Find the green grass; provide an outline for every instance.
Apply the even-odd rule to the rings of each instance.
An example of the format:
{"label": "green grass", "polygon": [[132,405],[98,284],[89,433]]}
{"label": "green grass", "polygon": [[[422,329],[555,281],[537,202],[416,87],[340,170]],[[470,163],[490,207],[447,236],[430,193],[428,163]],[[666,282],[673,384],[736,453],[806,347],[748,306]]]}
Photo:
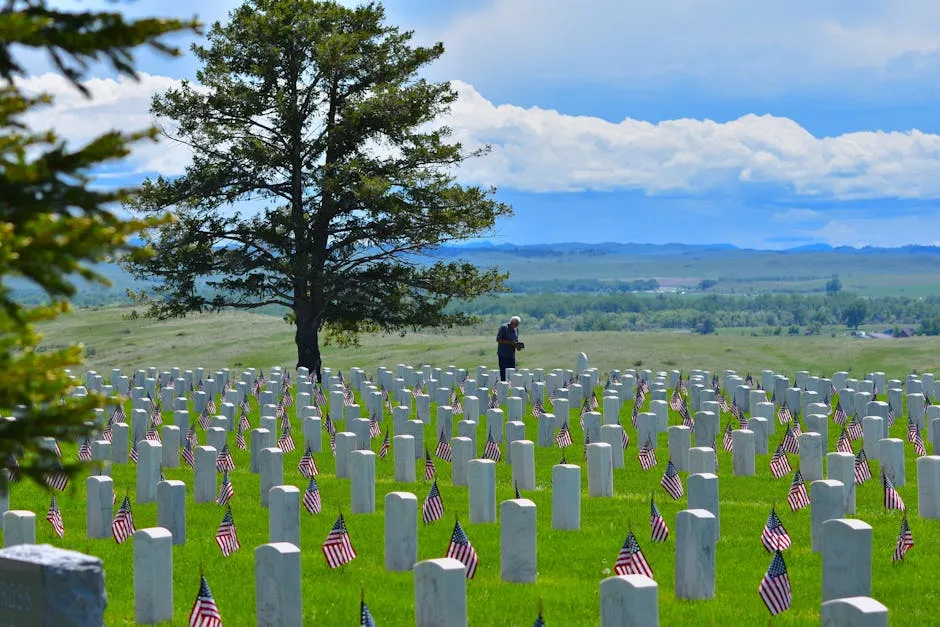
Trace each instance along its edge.
{"label": "green grass", "polygon": [[[810,509],[791,514],[785,502],[791,478],[771,479],[768,455],[757,456],[757,477],[732,477],[730,454],[719,451],[722,537],[717,546],[717,590],[715,599],[700,603],[674,599],[674,535],[664,544],[649,543],[649,497],[652,492],[671,530],[687,499],[673,502],[658,485],[668,457],[666,434],[659,435],[657,468],[643,473],[636,458],[636,431],[630,426],[626,468],[614,471],[614,498],[589,498],[576,409],[570,419],[576,446],[567,450],[568,461],[582,465],[582,530],[572,533],[551,530],[551,466],[561,458],[558,448],[536,449],[537,490],[522,494],[536,503],[538,515],[538,582],[534,585],[504,584],[499,579],[499,524],[469,525],[467,488],[451,486],[449,464],[436,461],[446,514],[442,521],[418,529],[419,559],[442,557],[457,515],[480,556],[480,567],[467,592],[471,625],[532,625],[541,596],[548,624],[595,625],[599,623],[599,582],[610,574],[629,527],[635,531],[658,581],[661,624],[764,624],[769,616],[755,590],[771,560],[760,544],[760,534],[773,501],[794,542],[785,555],[794,592],[793,608],[772,621],[781,625],[818,625],[821,590],[821,559],[810,551]],[[843,369],[859,375],[879,369],[898,379],[915,367],[923,371],[935,368],[938,342],[919,338],[908,343],[855,341],[847,338],[747,338],[703,337],[681,334],[530,334],[520,367],[574,367],[575,355],[583,349],[599,369],[639,365],[653,369],[734,368],[743,373],[768,368],[791,373],[801,368],[820,373]],[[325,513],[315,517],[302,512],[301,533],[305,625],[355,624],[361,586],[379,625],[414,625],[412,574],[385,572],[383,566],[383,496],[390,491],[410,491],[423,503],[429,485],[394,483],[391,457],[377,461],[376,514],[349,515],[349,481],[334,478],[333,458],[327,453],[316,455]],[[149,366],[219,367],[289,365],[294,361],[290,328],[276,320],[246,315],[203,316],[169,323],[120,320],[121,310],[80,311],[44,328],[50,345],[79,340],[96,349],[88,364],[107,375],[112,365],[128,371]],[[259,506],[259,479],[248,472],[248,453],[234,449],[234,436],[229,440],[235,457],[233,512],[243,549],[223,559],[213,538],[224,511],[213,504],[193,504],[189,488],[187,545],[174,548],[174,624],[183,624],[197,592],[199,567],[204,568],[226,625],[254,625],[253,548],[267,541],[268,512]],[[927,624],[934,615],[920,592],[931,587],[933,558],[940,549],[940,523],[917,517],[916,468],[911,446],[905,444],[907,485],[898,489],[907,504],[916,545],[902,565],[890,562],[901,514],[882,510],[882,487],[876,479],[857,489],[857,517],[874,527],[873,596],[889,607],[893,624]],[[133,546],[84,538],[84,492],[80,478],[59,498],[66,526],[66,538],[58,540],[43,520],[50,496],[31,485],[14,485],[10,507],[37,512],[37,540],[96,555],[105,561],[109,602],[106,625],[133,624]],[[362,348],[327,351],[325,363],[334,368],[392,366],[397,363],[471,366],[494,363],[491,337],[412,335],[407,338],[365,338]],[[346,568],[330,571],[319,549],[341,507],[359,557]],[[118,499],[134,492],[134,469],[125,465],[112,467]],[[512,497],[510,466],[500,462],[497,472],[497,502]],[[285,456],[285,481],[302,489],[307,485],[296,470],[300,450]],[[133,505],[137,529],[156,525],[156,505]],[[167,478],[192,482],[191,469],[167,469]],[[526,417],[526,436],[536,441],[536,422]],[[835,450],[836,428],[830,425],[829,450]],[[891,435],[904,438],[905,426],[899,421]],[[63,443],[65,457],[74,458],[75,445]],[[629,426],[630,402],[621,413],[622,423]],[[426,443],[435,439],[430,425],[425,430]],[[772,448],[783,435],[777,423]],[[486,437],[482,430],[477,435],[479,452]],[[251,424],[259,424],[256,404]]]}

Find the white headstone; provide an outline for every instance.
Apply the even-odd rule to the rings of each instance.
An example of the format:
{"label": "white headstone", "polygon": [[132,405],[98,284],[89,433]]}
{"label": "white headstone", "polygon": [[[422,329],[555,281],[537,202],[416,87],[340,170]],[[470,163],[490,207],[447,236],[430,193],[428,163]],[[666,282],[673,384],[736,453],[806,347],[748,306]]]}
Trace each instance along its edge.
{"label": "white headstone", "polygon": [[133,576],[135,623],[150,625],[172,620],[173,616],[173,584],[172,533],[167,529],[157,527],[137,530],[134,535]]}
{"label": "white headstone", "polygon": [[676,520],[676,552],[675,575],[675,594],[677,598],[693,600],[714,598],[715,593],[716,562],[715,547],[717,532],[717,520],[711,512],[703,509],[689,509],[678,512]]}
{"label": "white headstone", "polygon": [[127,423],[114,423],[112,426],[112,441],[111,445],[112,461],[117,464],[127,464],[129,451],[129,429]]}
{"label": "white headstone", "polygon": [[940,456],[933,455],[920,457],[916,460],[917,472],[918,504],[918,513],[922,518],[935,520],[940,518]]}
{"label": "white headstone", "polygon": [[194,450],[194,482],[193,497],[195,503],[215,502],[217,497],[217,474],[216,463],[218,455],[216,448],[205,446],[197,446]]}
{"label": "white headstone", "polygon": [[820,611],[821,623],[824,627],[888,627],[888,608],[876,600],[869,597],[850,597],[830,600],[822,603]]}
{"label": "white headstone", "polygon": [[810,486],[811,516],[811,543],[813,552],[823,552],[825,544],[823,526],[827,520],[844,518],[844,487],[841,482],[833,480],[820,480],[813,482]]}
{"label": "white headstone", "polygon": [[414,565],[415,617],[415,627],[467,627],[466,570],[464,564],[454,558],[441,558],[421,561]]}
{"label": "white headstone", "polygon": [[559,464],[552,467],[552,528],[556,530],[580,530],[581,508],[581,470],[579,466],[571,464]]}
{"label": "white headstone", "polygon": [[488,409],[486,413],[486,417],[484,425],[484,431],[489,434],[491,434],[494,441],[498,443],[501,443],[503,439],[503,433],[504,415],[502,409]]}
{"label": "white headstone", "polygon": [[111,529],[113,505],[113,482],[111,478],[106,476],[89,476],[86,480],[86,537],[99,539],[112,537]]}
{"label": "white headstone", "polygon": [[495,490],[496,464],[493,460],[485,459],[474,459],[468,462],[468,478],[469,488],[468,492],[470,524],[496,522],[496,501]]}
{"label": "white headstone", "polygon": [[[157,487],[157,525],[170,531],[173,544],[182,545],[186,543],[186,486],[183,481],[175,480],[166,480],[160,482]],[[112,506],[109,501],[108,514],[110,516]],[[110,537],[110,527],[108,533]]]}
{"label": "white headstone", "polygon": [[524,583],[535,583],[537,574],[537,545],[536,538],[537,524],[535,503],[527,499],[514,499],[501,502],[500,508],[500,562],[501,580],[505,582]]}
{"label": "white headstone", "polygon": [[375,512],[375,484],[376,454],[370,450],[358,450],[350,453],[348,461],[351,477],[351,513],[356,514],[370,514]]}
{"label": "white headstone", "polygon": [[417,498],[414,494],[403,492],[389,492],[385,498],[385,523],[384,564],[387,571],[410,572],[417,562]]}
{"label": "white headstone", "polygon": [[506,453],[506,459],[507,463],[512,464],[512,442],[525,439],[525,424],[518,421],[511,421],[506,424],[505,430],[506,436],[506,445],[505,449]]}
{"label": "white headstone", "polygon": [[605,578],[600,585],[601,627],[659,627],[658,588],[656,582],[644,575],[623,575]]}
{"label": "white headstone", "polygon": [[468,485],[469,461],[475,457],[472,439],[465,437],[456,437],[451,440],[452,452],[452,481],[454,486],[464,486]]}
{"label": "white headstone", "polygon": [[732,457],[733,465],[733,474],[736,476],[753,476],[755,473],[755,437],[753,431],[739,429],[732,431],[733,449]]}
{"label": "white headstone", "polygon": [[300,546],[300,492],[298,488],[292,485],[280,485],[272,488],[269,492],[269,542],[273,543],[280,542],[290,543],[298,547]]}
{"label": "white headstone", "polygon": [[689,473],[693,474],[698,473],[708,473],[713,474],[716,472],[715,463],[715,451],[712,447],[694,447],[689,450]]}
{"label": "white headstone", "polygon": [[283,452],[280,448],[274,447],[269,447],[261,450],[260,455],[260,502],[262,507],[269,508],[270,498],[270,489],[283,484]]}
{"label": "white headstone", "polygon": [[162,453],[163,455],[162,464],[164,468],[175,468],[179,467],[180,461],[180,456],[181,434],[179,428],[174,425],[163,425],[162,430]]}
{"label": "white headstone", "polygon": [[896,438],[882,438],[879,443],[879,458],[881,466],[885,473],[893,482],[896,487],[901,487],[906,484],[905,477],[904,442],[900,439]]}
{"label": "white headstone", "polygon": [[350,478],[351,474],[349,466],[349,456],[352,451],[357,450],[357,437],[354,433],[348,432],[340,432],[335,434],[335,474],[336,478]]}
{"label": "white headstone", "polygon": [[138,443],[138,454],[139,458],[136,475],[136,503],[153,503],[156,499],[156,487],[160,479],[161,467],[163,459],[162,445],[154,441],[144,440]]}
{"label": "white headstone", "polygon": [[301,553],[298,547],[289,543],[282,542],[261,545],[255,551],[256,617],[257,627],[303,627],[301,571]]}
{"label": "white headstone", "polygon": [[687,480],[688,496],[688,506],[690,510],[700,509],[708,511],[713,514],[715,521],[714,527],[716,535],[716,542],[720,537],[720,516],[718,479],[717,475],[709,473],[697,473],[689,475]]}
{"label": "white headstone", "polygon": [[4,548],[22,544],[35,544],[36,540],[36,517],[34,513],[30,511],[20,510],[8,510],[3,515],[3,532]]}
{"label": "white headstone", "polygon": [[425,422],[417,420],[410,420],[405,423],[406,430],[402,433],[413,436],[415,459],[423,459],[425,450],[424,430]]}
{"label": "white headstone", "polygon": [[687,472],[689,468],[689,450],[691,447],[691,428],[682,425],[668,426],[668,445],[669,455],[676,467],[681,472]]}
{"label": "white headstone", "polygon": [[832,452],[827,454],[827,479],[835,480],[843,483],[844,511],[846,515],[854,514],[856,505],[855,466],[855,457],[852,453]]}
{"label": "white headstone", "polygon": [[588,486],[589,496],[594,497],[606,497],[613,496],[613,472],[611,446],[605,442],[595,442],[587,445]]}
{"label": "white headstone", "polygon": [[510,444],[513,462],[512,467],[512,476],[513,484],[521,490],[535,490],[535,470],[534,443],[528,440],[516,440]]}
{"label": "white headstone", "polygon": [[824,479],[822,459],[824,451],[823,438],[817,433],[803,433],[798,436],[799,450],[799,468],[805,482],[810,482]]}
{"label": "white headstone", "polygon": [[863,521],[852,519],[831,519],[824,522],[823,528],[824,541],[822,555],[822,601],[826,601],[838,598],[870,595],[872,582],[872,527]]}

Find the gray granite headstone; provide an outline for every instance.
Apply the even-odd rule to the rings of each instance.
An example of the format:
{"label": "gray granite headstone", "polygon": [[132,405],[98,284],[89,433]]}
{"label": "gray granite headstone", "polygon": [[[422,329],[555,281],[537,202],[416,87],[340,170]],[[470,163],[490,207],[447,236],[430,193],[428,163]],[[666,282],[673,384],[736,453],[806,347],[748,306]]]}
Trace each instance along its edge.
{"label": "gray granite headstone", "polygon": [[0,551],[0,618],[4,624],[49,627],[99,627],[104,624],[104,614],[107,603],[102,562],[97,558],[47,545],[18,545]]}

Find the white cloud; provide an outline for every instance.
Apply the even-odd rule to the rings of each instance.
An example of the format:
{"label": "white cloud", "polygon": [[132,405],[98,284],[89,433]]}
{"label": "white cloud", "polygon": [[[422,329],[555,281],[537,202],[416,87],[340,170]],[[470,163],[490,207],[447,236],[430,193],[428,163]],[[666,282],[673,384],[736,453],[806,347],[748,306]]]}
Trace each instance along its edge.
{"label": "white cloud", "polygon": [[792,88],[852,82],[845,73],[857,71],[878,75],[893,61],[911,55],[929,55],[940,51],[940,4],[932,0],[836,0],[830,3],[807,0],[656,0],[587,0],[491,0],[455,17],[448,30],[433,35],[445,43],[448,51],[441,63],[442,76],[461,78],[477,85],[498,67],[496,76],[503,81],[534,80],[562,82],[568,80],[601,81],[629,87],[637,81],[702,81],[711,89],[743,90],[750,96],[762,91],[782,93]]}
{"label": "white cloud", "polygon": [[[465,163],[460,175],[469,182],[534,192],[635,189],[651,193],[677,193],[703,195],[755,184],[781,185],[799,195],[838,199],[879,198],[940,198],[940,136],[913,131],[903,133],[859,132],[818,139],[793,121],[782,117],[747,115],[723,124],[707,120],[680,119],[653,123],[629,118],[615,124],[595,117],[565,115],[553,110],[493,104],[466,83],[454,82],[461,96],[446,121],[468,149],[490,143],[491,154]],[[28,91],[45,91],[55,95],[55,104],[34,115],[30,123],[39,128],[54,128],[70,139],[82,143],[110,129],[130,131],[147,128],[152,122],[148,111],[152,94],[180,84],[170,77],[143,75],[139,83],[128,79],[93,79],[86,83],[94,97],[88,101],[63,79],[49,73],[20,82]],[[190,160],[184,147],[164,139],[158,144],[140,144],[124,166],[134,173],[180,174]]]}
{"label": "white cloud", "polygon": [[563,115],[555,111],[490,103],[468,84],[454,82],[461,96],[449,119],[457,138],[471,148],[488,142],[493,147],[490,156],[467,163],[463,175],[475,182],[539,192],[630,189],[640,189],[649,193],[686,192],[694,194],[718,191],[742,184],[765,183],[786,186],[801,195],[848,199],[885,197],[906,198],[940,198],[940,136],[913,131],[904,133],[859,132],[818,139],[789,118],[749,115],[725,123],[688,119],[669,120],[655,124],[628,118],[617,124],[593,117]]}

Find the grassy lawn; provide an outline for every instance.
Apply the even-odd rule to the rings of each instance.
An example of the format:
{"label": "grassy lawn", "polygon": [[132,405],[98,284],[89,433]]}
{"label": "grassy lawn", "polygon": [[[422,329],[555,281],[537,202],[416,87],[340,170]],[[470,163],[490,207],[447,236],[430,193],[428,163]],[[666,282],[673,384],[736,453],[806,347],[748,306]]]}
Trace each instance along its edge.
{"label": "grassy lawn", "polygon": [[[503,584],[499,576],[499,525],[470,525],[467,488],[451,486],[449,464],[436,460],[445,519],[418,529],[419,560],[444,556],[456,514],[481,558],[476,578],[468,583],[469,621],[476,625],[532,625],[542,597],[548,625],[596,625],[599,621],[599,582],[609,574],[629,528],[634,530],[659,582],[660,617],[665,626],[683,623],[751,625],[768,623],[769,615],[756,591],[771,559],[759,542],[772,502],[794,541],[785,555],[794,594],[793,608],[772,620],[779,625],[818,625],[821,593],[821,558],[810,550],[810,508],[792,514],[785,502],[792,475],[774,481],[769,473],[769,455],[757,456],[757,477],[732,477],[730,454],[719,451],[722,538],[717,544],[717,592],[714,601],[688,602],[674,599],[674,534],[663,545],[649,542],[649,500],[651,492],[673,533],[676,513],[686,507],[686,498],[674,502],[659,485],[668,458],[666,433],[658,437],[658,466],[644,473],[637,462],[636,430],[629,426],[632,403],[625,403],[621,417],[631,439],[625,469],[614,470],[614,498],[589,498],[577,408],[571,411],[574,446],[566,450],[567,461],[582,465],[582,530],[572,533],[551,530],[551,468],[562,456],[557,448],[536,448],[537,490],[522,494],[536,503],[538,514],[538,582],[534,585]],[[601,372],[614,367],[734,369],[743,374],[766,368],[790,374],[802,368],[819,374],[845,369],[857,376],[879,369],[898,379],[913,369],[939,372],[940,340],[919,338],[890,343],[826,337],[762,338],[656,333],[526,334],[527,351],[519,359],[519,367],[574,368],[577,353],[584,350]],[[349,515],[350,481],[334,478],[334,462],[324,437],[325,452],[316,456],[324,510],[318,517],[302,512],[301,532],[305,625],[348,625],[357,620],[360,586],[379,625],[414,625],[413,580],[409,573],[386,573],[383,567],[383,505],[386,492],[413,491],[422,504],[430,485],[395,483],[391,456],[377,461],[376,514]],[[107,376],[115,366],[131,375],[136,368],[293,366],[292,329],[278,319],[242,314],[205,315],[172,322],[121,319],[126,310],[78,311],[44,328],[49,346],[80,340],[89,350],[88,366]],[[225,509],[209,504],[187,502],[187,545],[174,548],[174,624],[183,624],[198,590],[198,570],[204,568],[226,625],[254,625],[253,549],[267,540],[268,512],[259,505],[259,478],[248,471],[248,452],[237,450],[229,437],[235,460],[233,514],[243,549],[223,559],[213,538]],[[911,512],[909,518],[916,544],[903,564],[890,563],[902,516],[883,510],[881,482],[873,480],[857,489],[857,517],[874,527],[873,596],[890,608],[892,625],[926,624],[933,620],[932,608],[919,595],[931,586],[932,558],[940,549],[940,522],[918,518],[914,450],[905,443],[907,485],[898,489]],[[37,512],[37,540],[100,556],[105,562],[109,600],[107,625],[133,624],[132,545],[85,538],[83,477],[59,498],[67,533],[60,541],[43,520],[50,496],[31,485],[14,485],[10,507]],[[358,365],[373,373],[377,365],[495,366],[492,334],[480,335],[410,335],[406,337],[367,337],[359,349],[328,349],[323,363],[335,369]],[[329,570],[319,549],[341,508],[359,557],[344,569]],[[118,500],[134,491],[134,467],[116,466],[112,468]],[[302,450],[285,455],[285,481],[303,490],[307,483],[296,470]],[[497,502],[512,497],[511,468],[503,461],[497,468]],[[133,505],[137,529],[156,525],[156,505]],[[192,483],[191,469],[167,469],[166,477]],[[527,412],[526,436],[536,441],[536,424]],[[897,421],[891,435],[905,439],[906,423]],[[829,451],[834,450],[838,429],[830,422]],[[783,428],[776,422],[771,448],[782,438]],[[74,458],[76,446],[63,442],[64,456]],[[258,406],[253,399],[252,426],[258,426]],[[477,433],[478,452],[482,454],[485,432]],[[425,442],[436,438],[428,425]],[[878,463],[871,462],[873,476],[878,477]],[[671,425],[681,421],[671,412]]]}

